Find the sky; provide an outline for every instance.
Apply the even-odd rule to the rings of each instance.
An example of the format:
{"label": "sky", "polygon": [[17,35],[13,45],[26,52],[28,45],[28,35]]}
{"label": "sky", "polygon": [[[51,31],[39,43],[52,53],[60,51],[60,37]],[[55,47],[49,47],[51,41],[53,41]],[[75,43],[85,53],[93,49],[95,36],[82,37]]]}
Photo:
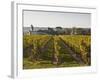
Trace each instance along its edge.
{"label": "sky", "polygon": [[64,28],[78,27],[83,28],[90,28],[91,26],[91,14],[87,13],[74,13],[76,12],[73,13],[69,12],[71,13],[67,12],[54,12],[40,11],[23,11],[23,26],[26,27],[30,27],[31,23],[34,27],[54,27],[52,28],[59,26],[63,27]]}

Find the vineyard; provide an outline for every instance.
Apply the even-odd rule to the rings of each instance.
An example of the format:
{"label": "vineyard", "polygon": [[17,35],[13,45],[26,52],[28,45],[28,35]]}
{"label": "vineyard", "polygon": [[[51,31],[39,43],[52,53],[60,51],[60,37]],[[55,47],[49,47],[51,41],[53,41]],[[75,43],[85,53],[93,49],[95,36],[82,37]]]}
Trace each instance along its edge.
{"label": "vineyard", "polygon": [[91,39],[89,35],[24,35],[23,40],[23,69],[27,69],[44,68],[49,68],[66,67],[70,67],[83,66],[87,66],[91,65]]}

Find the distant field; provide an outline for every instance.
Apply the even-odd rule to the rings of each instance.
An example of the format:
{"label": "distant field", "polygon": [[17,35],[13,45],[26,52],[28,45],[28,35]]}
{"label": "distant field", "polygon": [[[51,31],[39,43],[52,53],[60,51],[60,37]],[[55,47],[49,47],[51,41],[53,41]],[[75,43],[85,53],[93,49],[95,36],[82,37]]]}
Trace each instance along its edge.
{"label": "distant field", "polygon": [[28,69],[45,68],[50,68],[65,67],[69,67],[86,66],[90,66],[91,64],[91,37],[88,35],[24,35],[23,40],[23,69]]}

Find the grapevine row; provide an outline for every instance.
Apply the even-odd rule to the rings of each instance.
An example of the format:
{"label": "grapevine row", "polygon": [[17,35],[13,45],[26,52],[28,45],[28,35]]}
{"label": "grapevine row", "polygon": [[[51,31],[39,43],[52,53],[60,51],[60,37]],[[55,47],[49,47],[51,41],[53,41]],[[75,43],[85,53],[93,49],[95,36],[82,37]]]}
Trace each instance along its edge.
{"label": "grapevine row", "polygon": [[83,35],[79,36],[81,35],[75,36],[76,35],[72,36],[60,36],[60,38],[64,40],[69,47],[76,53],[80,55],[84,62],[84,63],[89,64],[90,64],[90,56],[91,58],[90,53],[90,41],[91,43],[90,38],[89,36],[81,36]]}

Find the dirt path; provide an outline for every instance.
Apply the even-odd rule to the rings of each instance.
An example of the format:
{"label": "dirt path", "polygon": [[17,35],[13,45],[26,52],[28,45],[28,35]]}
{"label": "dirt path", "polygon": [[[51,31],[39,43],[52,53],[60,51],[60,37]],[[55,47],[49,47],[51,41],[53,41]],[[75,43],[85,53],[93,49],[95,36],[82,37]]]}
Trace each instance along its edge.
{"label": "dirt path", "polygon": [[43,50],[47,49],[49,44],[53,38],[51,36],[49,39],[44,42],[42,47],[40,48]]}
{"label": "dirt path", "polygon": [[[84,64],[84,63],[81,57],[79,56],[81,55],[76,54],[65,42],[60,36],[59,38],[61,45],[63,45],[65,49],[66,47],[66,49],[69,53],[69,55],[73,58],[80,64]],[[41,50],[42,50],[42,53],[46,50],[48,49],[48,45],[52,43],[50,42],[54,39],[52,37],[48,40],[47,40]]]}
{"label": "dirt path", "polygon": [[80,64],[84,64],[84,63],[81,57],[73,51],[71,49],[65,42],[62,38],[59,37],[59,38],[61,41],[62,45],[64,45],[64,46],[72,57]]}

